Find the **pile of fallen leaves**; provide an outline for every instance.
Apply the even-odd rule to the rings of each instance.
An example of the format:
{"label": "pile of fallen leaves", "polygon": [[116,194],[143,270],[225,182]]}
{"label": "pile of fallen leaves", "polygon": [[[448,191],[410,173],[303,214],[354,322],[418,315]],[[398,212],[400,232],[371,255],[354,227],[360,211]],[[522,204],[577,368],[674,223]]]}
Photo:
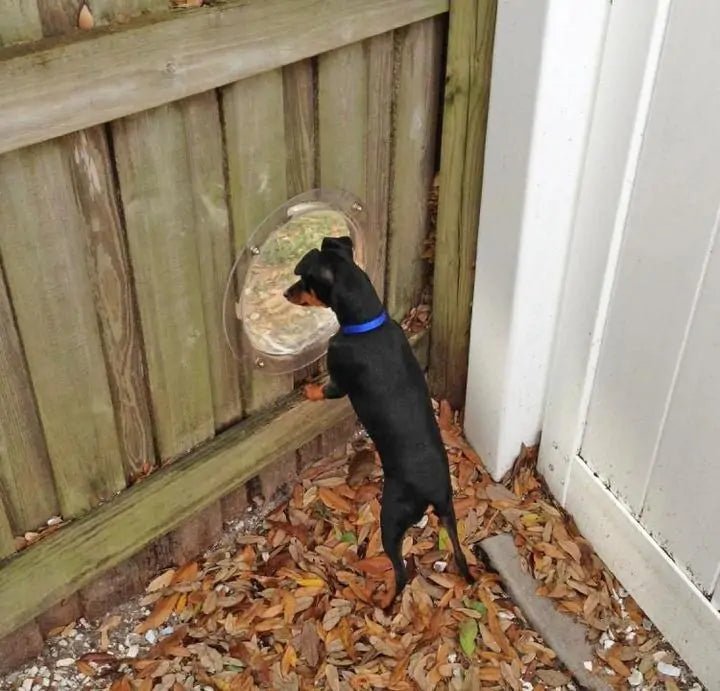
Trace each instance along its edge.
{"label": "pile of fallen leaves", "polygon": [[523,555],[533,576],[542,583],[537,593],[553,600],[560,611],[574,615],[589,627],[589,640],[596,640],[596,660],[586,662],[587,668],[605,675],[608,683],[619,688],[636,687],[678,689],[676,681],[682,670],[675,665],[674,652],[661,648],[662,639],[634,600],[630,597],[594,552],[591,544],[582,537],[571,519],[548,497],[535,470],[537,449],[524,448],[509,483],[513,491],[500,487],[493,489],[494,503],[515,535],[515,542]]}
{"label": "pile of fallen leaves", "polygon": [[117,659],[105,652],[83,657],[77,664],[86,675],[110,674],[114,691],[204,689],[234,690],[255,689],[480,689],[540,690],[561,687],[572,688],[570,677],[558,664],[555,654],[527,624],[503,590],[498,576],[483,569],[471,547],[492,533],[513,529],[527,565],[542,582],[542,591],[562,608],[592,625],[602,658],[587,663],[607,671],[609,683],[623,689],[637,669],[648,686],[658,679],[655,652],[659,640],[635,604],[621,589],[568,520],[544,494],[534,472],[532,453],[527,453],[512,479],[513,491],[493,482],[461,435],[456,416],[443,404],[438,416],[451,463],[459,531],[470,564],[479,578],[471,588],[455,573],[448,537],[431,513],[407,534],[402,550],[414,577],[388,614],[377,606],[393,574],[381,546],[379,521],[382,474],[373,447],[363,438],[349,446],[349,459],[325,459],[307,468],[287,503],[266,517],[264,530],[237,538],[235,548],[212,551],[201,564],[194,562],[161,574],[148,586],[144,604],[153,609],[137,631],[159,639],[149,652],[137,658]]}
{"label": "pile of fallen leaves", "polygon": [[[542,689],[566,683],[570,677],[556,668],[556,656],[527,625],[503,591],[497,575],[483,571],[469,547],[465,553],[480,575],[472,589],[455,572],[448,538],[429,514],[406,537],[402,551],[415,575],[388,615],[376,605],[393,578],[389,562],[382,551],[379,521],[382,474],[376,454],[367,442],[361,439],[352,450],[350,461],[327,459],[308,467],[288,502],[266,518],[263,533],[238,537],[236,551],[212,552],[202,564],[194,562],[162,574],[148,586],[145,603],[154,609],[137,632],[167,628],[173,630],[140,659],[111,660],[101,653],[78,662],[87,674],[121,670],[113,689],[181,689],[207,686],[216,689],[294,689],[323,687],[330,689],[469,689],[486,688]],[[493,483],[446,414],[443,425],[458,490],[456,503],[461,537],[468,547],[499,527],[499,512],[485,492]]]}

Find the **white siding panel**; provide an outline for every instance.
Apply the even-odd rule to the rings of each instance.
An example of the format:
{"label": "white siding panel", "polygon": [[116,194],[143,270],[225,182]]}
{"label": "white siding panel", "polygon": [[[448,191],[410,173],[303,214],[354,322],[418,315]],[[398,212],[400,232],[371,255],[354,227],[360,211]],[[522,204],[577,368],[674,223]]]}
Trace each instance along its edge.
{"label": "white siding panel", "polygon": [[601,70],[579,197],[550,372],[539,466],[552,491],[562,499],[565,495],[570,463],[579,449],[596,365],[609,294],[632,189],[668,14],[668,2],[620,2],[611,6]]}
{"label": "white siding panel", "polygon": [[692,580],[707,593],[712,593],[720,552],[720,502],[717,497],[720,486],[720,464],[718,460],[718,438],[720,430],[720,248],[716,242],[710,254],[706,273],[683,355],[644,505],[641,522],[661,545],[667,549]]}
{"label": "white siding panel", "polygon": [[590,406],[581,455],[636,516],[640,509],[646,482],[666,412],[670,390],[720,199],[720,106],[720,53],[719,49],[720,3],[707,3],[700,0],[673,2],[632,198]]}

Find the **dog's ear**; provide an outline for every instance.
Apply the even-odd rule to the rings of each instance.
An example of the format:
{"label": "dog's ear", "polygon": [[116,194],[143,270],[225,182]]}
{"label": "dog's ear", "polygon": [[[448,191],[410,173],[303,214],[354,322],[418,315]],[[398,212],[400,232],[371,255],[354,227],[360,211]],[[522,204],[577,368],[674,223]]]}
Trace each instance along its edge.
{"label": "dog's ear", "polygon": [[325,289],[329,290],[334,282],[334,274],[332,269],[328,264],[327,260],[323,261],[322,253],[316,249],[312,249],[302,258],[295,268],[294,272],[295,274],[311,281],[316,289]]}
{"label": "dog's ear", "polygon": [[302,258],[296,266],[294,270],[294,274],[300,276],[309,274],[313,272],[313,269],[319,266],[320,258],[320,251],[316,249],[312,249],[302,257]]}
{"label": "dog's ear", "polygon": [[353,260],[353,240],[348,236],[344,236],[342,237],[327,237],[323,239],[321,246],[321,251],[328,251],[336,253],[352,262]]}

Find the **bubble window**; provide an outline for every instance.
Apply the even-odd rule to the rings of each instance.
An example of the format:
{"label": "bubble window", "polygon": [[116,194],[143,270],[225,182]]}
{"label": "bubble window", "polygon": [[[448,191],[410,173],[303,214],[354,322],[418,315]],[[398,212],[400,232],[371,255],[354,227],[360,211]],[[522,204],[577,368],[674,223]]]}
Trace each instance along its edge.
{"label": "bubble window", "polygon": [[326,308],[296,306],[286,300],[282,294],[295,280],[294,267],[310,249],[319,248],[324,237],[350,236],[355,244],[355,262],[365,269],[365,242],[366,214],[364,202],[349,193],[337,190],[312,190],[293,198],[274,211],[255,229],[246,245],[241,248],[228,277],[223,304],[223,321],[226,341],[236,359],[248,359],[255,368],[275,374],[289,373],[307,366],[326,354],[329,339],[339,328],[332,310]]}

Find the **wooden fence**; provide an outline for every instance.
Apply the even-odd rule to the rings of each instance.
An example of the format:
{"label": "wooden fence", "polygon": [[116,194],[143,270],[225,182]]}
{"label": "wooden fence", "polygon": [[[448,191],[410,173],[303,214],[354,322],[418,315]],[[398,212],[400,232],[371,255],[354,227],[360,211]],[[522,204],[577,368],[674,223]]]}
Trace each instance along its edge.
{"label": "wooden fence", "polygon": [[[343,188],[365,200],[370,221],[366,263],[393,316],[400,317],[418,300],[422,285],[422,252],[428,224],[427,200],[435,168],[448,0],[280,0],[222,5],[178,13],[158,12],[121,25],[66,35],[79,3],[0,0],[0,45],[29,40],[0,50],[0,559],[0,636],[18,627],[257,473],[269,459],[299,446],[348,415],[347,401],[312,407],[292,399],[293,377],[267,375],[233,359],[223,339],[221,305],[225,280],[235,252],[265,215],[293,195],[317,186]],[[436,283],[438,338],[433,337],[433,359],[443,364],[451,352],[463,373],[470,300],[468,289],[474,252],[495,3],[458,0],[452,3],[444,116],[442,178]],[[164,10],[166,0],[90,2],[100,25],[124,10]],[[15,538],[58,515],[73,522],[15,556]],[[171,465],[130,488],[139,475],[175,460]],[[441,391],[447,367],[436,367]]]}

